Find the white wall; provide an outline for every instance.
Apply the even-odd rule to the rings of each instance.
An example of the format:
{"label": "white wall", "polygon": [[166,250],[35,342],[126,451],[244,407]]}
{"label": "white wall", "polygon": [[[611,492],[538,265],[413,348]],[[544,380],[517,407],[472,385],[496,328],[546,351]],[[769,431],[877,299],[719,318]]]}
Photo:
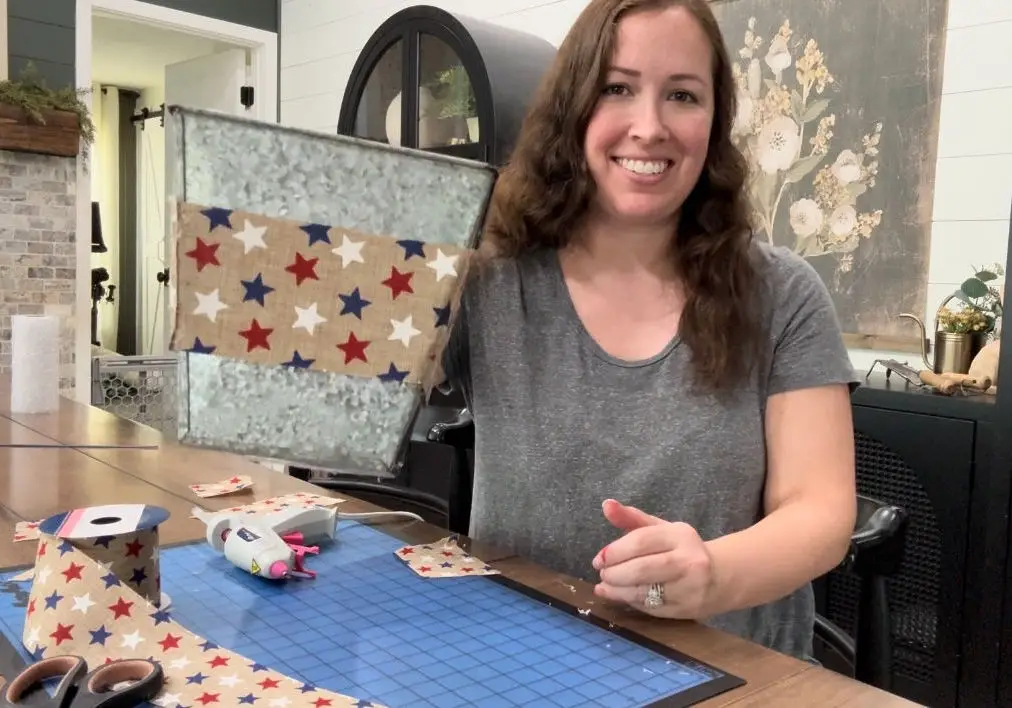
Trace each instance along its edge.
{"label": "white wall", "polygon": [[[957,288],[974,266],[1005,261],[1012,193],[1012,68],[1012,3],[1007,0],[950,0],[946,43],[927,299],[924,314],[930,323],[941,299]],[[281,15],[281,123],[334,133],[345,86],[357,57],[374,30],[390,15],[417,2],[406,0],[283,0]],[[587,0],[431,0],[427,3],[540,35],[558,46]],[[919,358],[911,354],[852,350],[854,366],[865,371],[876,357],[890,356],[913,362]]]}
{"label": "white wall", "polygon": [[91,184],[91,199],[100,203],[103,240],[108,250],[104,254],[91,253],[91,267],[106,267],[111,278],[105,285],[116,285],[115,300],[111,303],[105,298],[98,303],[98,339],[105,350],[115,351],[117,346],[118,320],[118,305],[123,297],[133,297],[132,293],[124,293],[121,283],[119,263],[120,253],[119,220],[119,93],[117,87],[110,87],[104,92],[100,85],[92,84],[92,117],[96,127],[96,134],[90,168]]}
{"label": "white wall", "polygon": [[[164,298],[168,296],[165,287],[157,281],[156,274],[163,268],[171,266],[164,259],[166,233],[165,210],[165,131],[158,118],[145,121],[143,130],[137,129],[137,151],[138,243],[141,338],[137,353],[160,355],[166,351],[164,332]],[[146,107],[156,111],[164,101],[164,85],[143,89],[138,102],[138,109]]]}

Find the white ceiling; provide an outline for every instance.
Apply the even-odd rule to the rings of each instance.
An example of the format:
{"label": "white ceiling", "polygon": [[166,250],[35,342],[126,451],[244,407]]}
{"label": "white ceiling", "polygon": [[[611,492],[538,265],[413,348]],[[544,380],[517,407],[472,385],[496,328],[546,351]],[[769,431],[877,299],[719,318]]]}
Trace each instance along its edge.
{"label": "white ceiling", "polygon": [[92,82],[101,84],[138,89],[162,87],[164,83],[164,67],[169,64],[217,52],[231,46],[220,42],[122,19],[94,15],[92,23],[93,50],[92,63]]}

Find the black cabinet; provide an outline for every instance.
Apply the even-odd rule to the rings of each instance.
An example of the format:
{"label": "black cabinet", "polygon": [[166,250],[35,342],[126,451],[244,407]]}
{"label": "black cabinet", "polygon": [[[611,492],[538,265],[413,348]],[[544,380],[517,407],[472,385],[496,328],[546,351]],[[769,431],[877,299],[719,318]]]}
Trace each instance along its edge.
{"label": "black cabinet", "polygon": [[[995,396],[947,397],[910,386],[900,379],[873,375],[853,395],[858,492],[902,506],[911,514],[902,572],[888,581],[893,647],[893,692],[932,708],[995,706],[994,680],[1000,631],[996,617],[1000,612],[1000,573],[988,568],[1004,557],[1001,519],[987,508],[998,506],[995,487],[990,483],[994,468],[991,436],[998,410]],[[859,588],[854,577],[837,570],[816,583],[818,611],[853,633]]]}
{"label": "black cabinet", "polygon": [[339,116],[337,133],[477,160],[499,166],[507,160],[518,133],[529,102],[556,53],[555,47],[539,37],[428,6],[412,6],[393,15],[373,33],[357,60],[346,89]]}

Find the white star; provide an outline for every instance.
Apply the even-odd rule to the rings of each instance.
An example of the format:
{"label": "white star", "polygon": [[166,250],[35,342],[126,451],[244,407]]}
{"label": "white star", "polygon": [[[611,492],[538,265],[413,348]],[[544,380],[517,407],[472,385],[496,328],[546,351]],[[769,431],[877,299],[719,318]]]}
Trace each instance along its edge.
{"label": "white star", "polygon": [[139,630],[135,630],[134,632],[123,636],[121,646],[130,648],[131,649],[135,649],[138,644],[143,640]]}
{"label": "white star", "polygon": [[174,660],[170,664],[171,668],[176,669],[184,669],[191,661],[187,657],[182,657]]}
{"label": "white star", "polygon": [[211,322],[215,322],[217,314],[221,309],[227,309],[228,306],[221,302],[219,294],[219,289],[215,288],[212,292],[205,294],[197,292],[195,294],[198,300],[198,304],[192,314],[197,315],[202,314],[208,317]]}
{"label": "white star", "polygon": [[290,704],[290,699],[286,697],[279,697],[271,700],[269,705],[273,708],[284,708]]}
{"label": "white star", "polygon": [[36,647],[38,645],[40,637],[40,631],[37,626],[32,628],[29,632],[28,636],[25,641],[26,646],[32,648]]}
{"label": "white star", "polygon": [[45,584],[52,571],[50,567],[46,566],[39,570],[36,577],[36,581],[40,584],[40,586]]}
{"label": "white star", "polygon": [[240,683],[240,679],[234,674],[220,678],[219,683],[220,685],[229,687],[233,687],[239,683]]}
{"label": "white star", "polygon": [[167,693],[152,700],[152,703],[163,707],[176,705],[180,703],[181,699],[181,694],[176,694]]}
{"label": "white star", "polygon": [[347,267],[348,264],[352,262],[364,263],[364,259],[361,252],[364,242],[355,242],[350,240],[346,234],[342,236],[342,245],[333,249],[333,253],[341,257],[342,261],[342,267]]}
{"label": "white star", "polygon": [[414,327],[412,321],[412,316],[408,315],[404,320],[400,321],[393,319],[390,320],[393,330],[389,336],[387,341],[399,341],[406,347],[410,346],[411,338],[422,333]]}
{"label": "white star", "polygon": [[328,321],[317,313],[318,304],[314,302],[307,308],[302,308],[295,306],[297,321],[293,324],[293,328],[304,328],[310,335],[314,334],[315,326]]}
{"label": "white star", "polygon": [[248,220],[244,220],[245,222],[243,231],[233,233],[233,237],[243,242],[244,246],[244,254],[247,254],[255,248],[266,248],[266,244],[264,243],[263,236],[267,229],[267,226],[260,227],[256,227]]}
{"label": "white star", "polygon": [[75,611],[79,611],[86,614],[88,609],[96,603],[92,601],[89,594],[85,594],[83,595],[74,597],[74,605],[72,609]]}
{"label": "white star", "polygon": [[447,276],[454,277],[457,275],[455,268],[455,264],[458,258],[457,255],[448,256],[441,251],[441,249],[437,249],[437,257],[432,261],[426,263],[427,267],[435,271],[437,283]]}

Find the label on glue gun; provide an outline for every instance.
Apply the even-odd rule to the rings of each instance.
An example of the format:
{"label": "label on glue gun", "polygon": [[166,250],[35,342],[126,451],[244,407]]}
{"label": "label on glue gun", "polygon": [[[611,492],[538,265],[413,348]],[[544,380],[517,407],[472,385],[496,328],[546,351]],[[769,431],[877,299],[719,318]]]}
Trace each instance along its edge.
{"label": "label on glue gun", "polygon": [[227,559],[234,565],[252,574],[271,579],[281,579],[287,577],[295,566],[295,553],[278,535],[270,530],[252,529],[246,524],[232,530],[225,539],[223,551]]}

